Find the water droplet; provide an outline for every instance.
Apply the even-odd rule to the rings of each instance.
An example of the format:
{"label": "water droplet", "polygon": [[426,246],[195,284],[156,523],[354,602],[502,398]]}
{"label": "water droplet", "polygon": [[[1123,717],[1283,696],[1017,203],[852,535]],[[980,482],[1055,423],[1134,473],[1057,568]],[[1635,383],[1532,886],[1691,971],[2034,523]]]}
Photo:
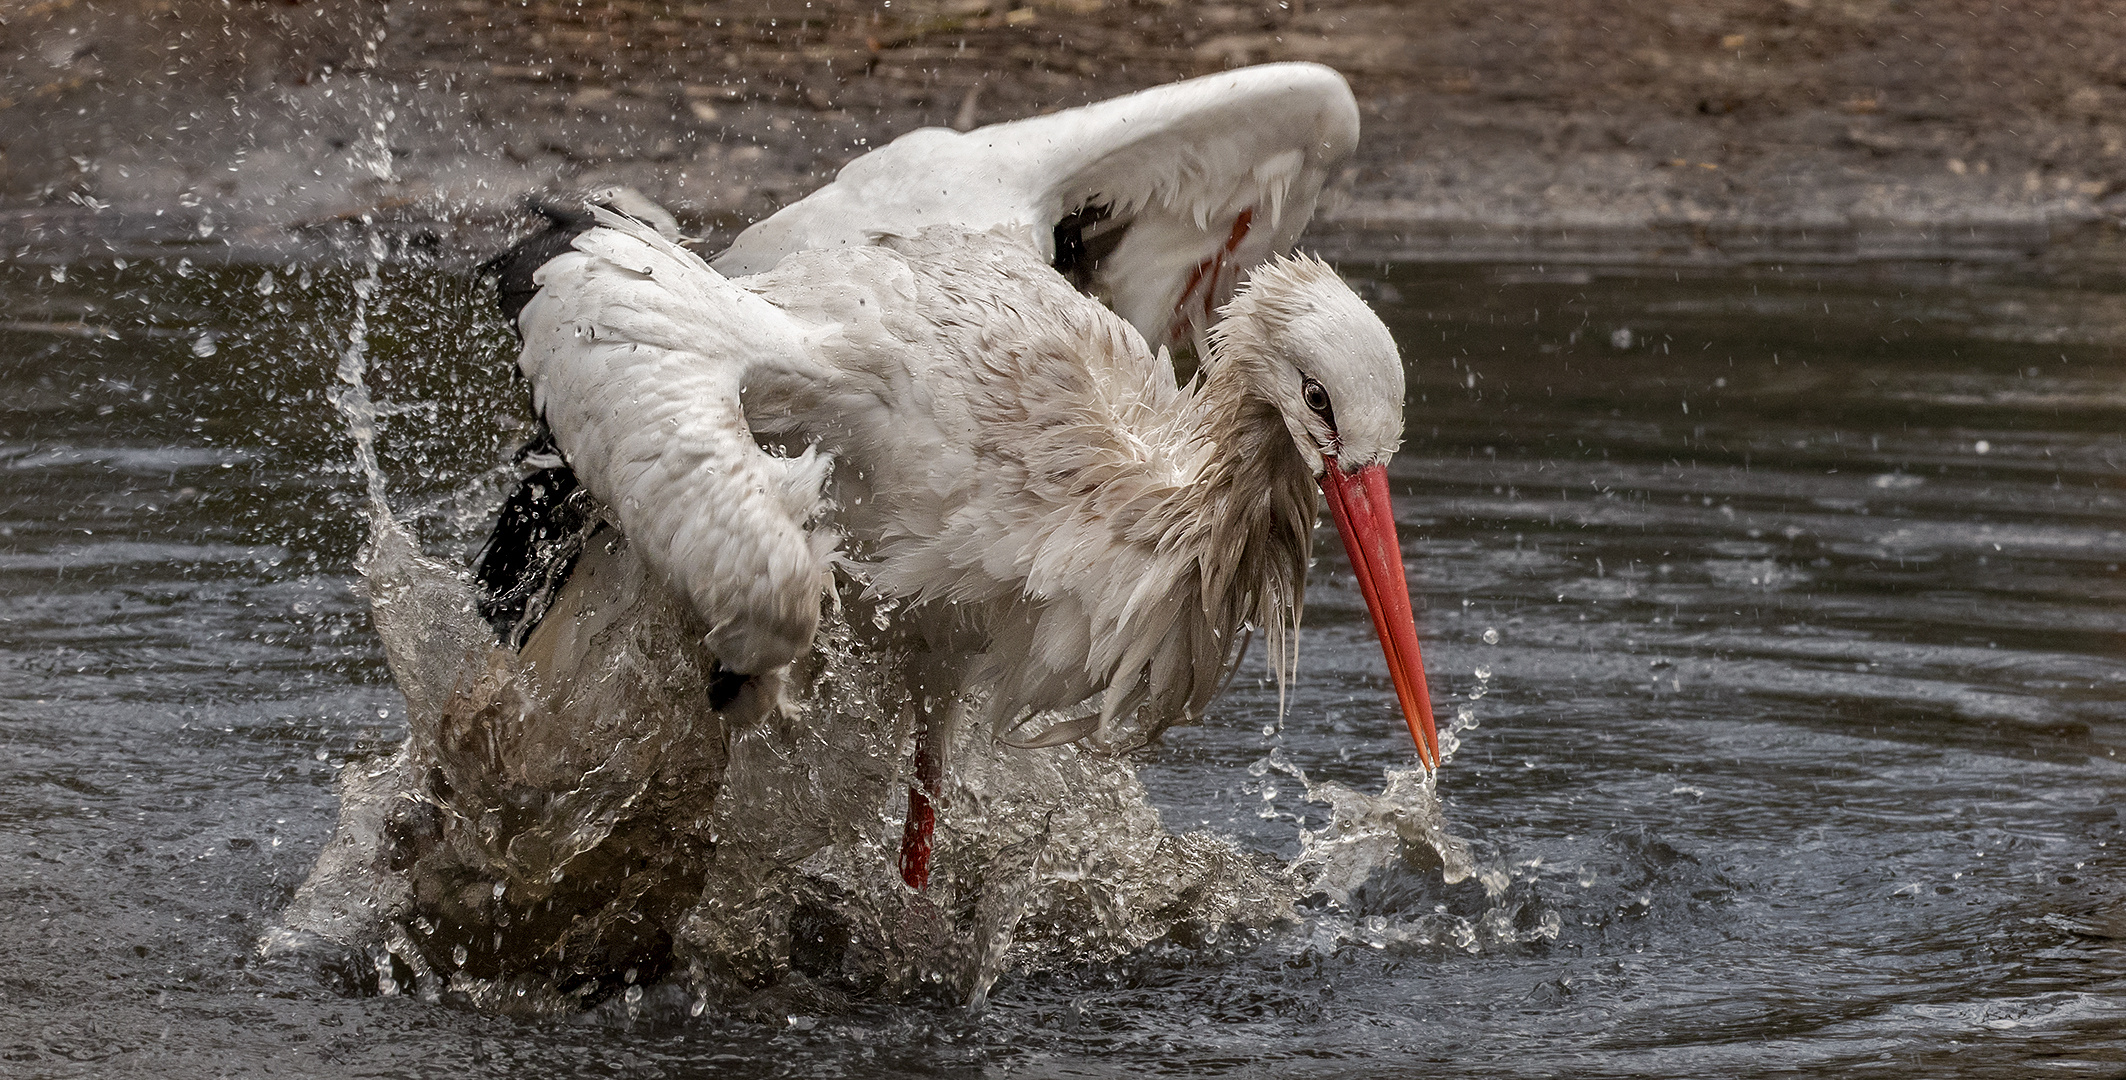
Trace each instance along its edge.
{"label": "water droplet", "polygon": [[1562,918],[1559,912],[1554,910],[1543,913],[1538,926],[1534,933],[1546,940],[1555,940],[1562,931]]}
{"label": "water droplet", "polygon": [[191,351],[197,357],[210,357],[216,354],[219,346],[211,334],[203,334],[194,340]]}
{"label": "water droplet", "polygon": [[1481,639],[1486,645],[1496,645],[1500,639],[1500,635],[1496,628],[1487,628],[1482,632]]}
{"label": "water droplet", "polygon": [[1613,348],[1621,350],[1632,348],[1634,338],[1632,331],[1628,328],[1619,328],[1610,334],[1610,343]]}
{"label": "water droplet", "polygon": [[451,955],[453,963],[460,967],[466,964],[469,957],[469,953],[466,947],[461,943],[452,948]]}
{"label": "water droplet", "polygon": [[1984,455],[1990,452],[1991,446],[1988,440],[1981,439],[1975,442],[1973,448],[1976,454]]}
{"label": "water droplet", "polygon": [[1480,680],[1489,680],[1493,674],[1492,670],[1488,666],[1480,665],[1474,669],[1474,676]]}
{"label": "water droplet", "polygon": [[631,1006],[636,1005],[641,1000],[643,993],[642,987],[638,985],[632,985],[627,988],[623,996],[626,1003]]}
{"label": "water droplet", "polygon": [[492,894],[494,899],[499,901],[503,897],[506,890],[506,883],[498,882],[492,886]]}
{"label": "water droplet", "polygon": [[50,268],[50,276],[53,281],[62,283],[67,280],[67,267],[63,265],[57,265]]}
{"label": "water droplet", "polygon": [[270,296],[275,292],[276,286],[273,272],[269,270],[262,274],[255,286],[256,292],[261,296]]}

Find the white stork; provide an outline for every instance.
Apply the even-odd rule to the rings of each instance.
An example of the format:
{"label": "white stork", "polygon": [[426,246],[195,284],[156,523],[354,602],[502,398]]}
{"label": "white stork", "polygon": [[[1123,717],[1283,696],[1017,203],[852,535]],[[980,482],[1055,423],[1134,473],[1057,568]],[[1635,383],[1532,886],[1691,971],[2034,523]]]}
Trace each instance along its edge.
{"label": "white stork", "polygon": [[[1402,433],[1404,368],[1382,321],[1321,261],[1283,257],[1356,142],[1357,108],[1340,76],[1316,65],[1275,65],[1226,73],[966,134],[920,130],[856,161],[832,184],[757,225],[709,263],[651,224],[655,209],[616,202],[522,245],[498,265],[503,302],[524,338],[519,362],[547,431],[476,566],[482,627],[447,572],[421,571],[403,532],[371,571],[378,625],[414,719],[406,749],[343,793],[341,828],[288,912],[287,927],[346,942],[415,934],[393,959],[506,983],[582,995],[706,932],[694,913],[730,909],[713,868],[729,848],[712,812],[742,802],[735,733],[804,721],[793,687],[831,685],[822,607],[892,616],[847,619],[854,643],[921,713],[898,868],[916,903],[929,881],[933,802],[948,790],[953,729],[999,732],[1022,748],[1076,741],[1123,749],[1200,715],[1239,660],[1249,629],[1265,633],[1280,675],[1289,674],[1320,487],[1346,547],[1421,760],[1439,756],[1385,475]],[[1196,345],[1200,373],[1179,383],[1165,345]]]}
{"label": "white stork", "polygon": [[[711,263],[610,208],[537,270],[519,317],[522,369],[570,479],[602,504],[632,557],[690,601],[719,674],[718,702],[734,700],[746,677],[773,676],[811,649],[824,599],[838,588],[901,604],[893,640],[920,643],[926,714],[901,861],[908,884],[923,887],[947,733],[970,710],[1001,734],[1042,718],[1023,746],[1082,740],[1123,748],[1200,714],[1237,661],[1247,628],[1264,630],[1281,666],[1299,612],[1319,484],[1346,546],[1421,759],[1435,765],[1438,750],[1384,472],[1402,431],[1403,367],[1386,327],[1324,263],[1279,257],[1305,224],[1322,184],[1356,144],[1356,108],[1340,75],[1294,63],[1232,72],[967,134],[920,130],[850,164],[835,182],[750,229]],[[551,581],[566,565],[539,580],[554,595],[497,616],[557,688],[570,677],[582,610],[602,607]],[[482,561],[492,591],[522,595],[523,564],[498,534]],[[1204,375],[1185,387],[1150,343],[1202,342]]]}

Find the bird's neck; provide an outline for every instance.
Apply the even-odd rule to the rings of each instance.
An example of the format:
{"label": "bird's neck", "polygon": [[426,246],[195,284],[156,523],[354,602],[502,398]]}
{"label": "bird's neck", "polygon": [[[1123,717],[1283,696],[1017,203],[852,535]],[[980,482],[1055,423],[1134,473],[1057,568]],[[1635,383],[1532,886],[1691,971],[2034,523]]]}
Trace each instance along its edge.
{"label": "bird's neck", "polygon": [[1205,495],[1198,556],[1205,612],[1229,627],[1251,626],[1266,634],[1281,665],[1287,628],[1296,626],[1316,518],[1314,481],[1277,409],[1257,391],[1258,377],[1248,356],[1214,356],[1199,392],[1204,436],[1213,447],[1198,483]]}

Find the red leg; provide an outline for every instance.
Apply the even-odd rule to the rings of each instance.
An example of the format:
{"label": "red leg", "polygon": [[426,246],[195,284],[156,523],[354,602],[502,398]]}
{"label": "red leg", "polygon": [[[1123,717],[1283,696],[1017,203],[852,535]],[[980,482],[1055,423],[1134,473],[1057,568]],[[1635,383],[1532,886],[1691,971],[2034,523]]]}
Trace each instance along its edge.
{"label": "red leg", "polygon": [[900,869],[903,880],[912,889],[920,891],[927,887],[935,819],[934,801],[939,795],[941,776],[939,757],[932,746],[932,729],[927,723],[918,736],[913,765],[918,783],[909,785],[909,802],[900,855]]}

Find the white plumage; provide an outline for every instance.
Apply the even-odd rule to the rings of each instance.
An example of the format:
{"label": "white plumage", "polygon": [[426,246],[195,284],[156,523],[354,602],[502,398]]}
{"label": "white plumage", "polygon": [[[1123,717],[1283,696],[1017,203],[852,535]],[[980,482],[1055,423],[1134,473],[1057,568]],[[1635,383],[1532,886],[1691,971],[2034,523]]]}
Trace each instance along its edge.
{"label": "white plumage", "polygon": [[981,229],[1010,225],[1028,229],[1044,261],[1057,259],[1055,227],[1086,210],[1101,211],[1072,239],[1099,253],[1096,266],[1084,268],[1081,284],[1133,324],[1153,346],[1185,343],[1209,325],[1245,270],[1291,248],[1309,221],[1320,193],[1356,148],[1359,126],[1357,105],[1341,75],[1319,64],[1285,63],[1252,67],[1156,88],[1085,107],[960,133],[936,128],[912,132],[846,166],[834,182],[747,230],[712,265],[731,277],[762,272],[797,251],[864,244],[946,223]]}
{"label": "white plumage", "polygon": [[[928,727],[943,732],[970,706],[1001,730],[1047,715],[1042,742],[1082,738],[1124,747],[1201,712],[1235,660],[1244,627],[1264,628],[1279,650],[1297,616],[1314,519],[1314,478],[1381,466],[1401,440],[1402,369],[1389,333],[1325,265],[1303,259],[1272,265],[1230,306],[1201,384],[1186,390],[1125,324],[1049,270],[1024,227],[977,232],[946,224],[867,246],[797,252],[764,274],[732,282],[645,225],[600,209],[600,224],[539,273],[543,289],[522,312],[523,368],[556,441],[588,489],[608,505],[636,555],[680,588],[709,627],[708,648],[727,669],[764,676],[806,650],[837,561],[852,590],[905,603],[894,640],[921,643],[923,678],[945,682]],[[778,456],[762,444],[805,449]]]}
{"label": "white plumage", "polygon": [[[403,918],[466,971],[578,973],[669,954],[672,940],[708,941],[743,902],[718,893],[718,860],[754,849],[718,832],[742,776],[738,734],[803,723],[795,685],[828,694],[835,675],[817,637],[823,612],[844,605],[853,652],[917,714],[914,762],[881,771],[887,784],[912,775],[899,870],[909,887],[927,883],[933,800],[949,796],[951,731],[969,720],[1027,747],[1074,741],[1120,750],[1201,715],[1257,630],[1288,674],[1321,488],[1344,540],[1421,758],[1439,760],[1384,469],[1401,439],[1404,371],[1389,331],[1325,263],[1284,252],[1356,141],[1356,109],[1340,76],[1314,65],[1272,64],[965,135],[919,131],[851,164],[834,183],[756,226],[711,265],[639,219],[601,206],[586,232],[533,239],[537,271],[502,286],[522,304],[520,365],[558,453],[513,498],[479,566],[482,611],[505,642],[467,687],[427,678],[398,793],[349,802],[336,846],[306,884],[290,926],[337,927],[354,917],[325,895],[360,866],[393,867],[362,919]],[[1165,344],[1196,344],[1201,372],[1179,384]],[[809,827],[787,858],[818,850],[831,828]]]}
{"label": "white plumage", "polygon": [[[1419,751],[1437,754],[1381,466],[1401,440],[1402,369],[1382,324],[1322,263],[1288,260],[1261,270],[1210,339],[1203,331],[1243,270],[1290,246],[1327,178],[1356,144],[1356,109],[1341,78],[1324,67],[1286,64],[1239,71],[967,134],[920,130],[849,165],[832,184],[747,231],[712,267],[647,225],[599,207],[597,224],[540,269],[519,321],[535,404],[583,486],[606,505],[633,554],[684,595],[708,628],[704,644],[723,670],[768,677],[806,653],[838,576],[851,598],[906,606],[874,645],[913,657],[910,692],[928,702],[909,844],[922,847],[941,765],[929,751],[971,710],[1001,733],[1039,745],[1083,739],[1119,749],[1200,714],[1235,662],[1247,629],[1264,630],[1282,676],[1301,602],[1319,477],[1359,569]],[[1183,388],[1160,345],[1187,337],[1208,351],[1206,375]],[[1060,268],[1130,322],[1080,294]]]}
{"label": "white plumage", "polygon": [[646,227],[601,211],[618,228],[593,230],[576,239],[576,250],[552,260],[536,276],[543,289],[519,318],[525,343],[518,364],[534,389],[534,406],[552,427],[578,476],[607,503],[636,549],[710,620],[709,649],[737,672],[763,672],[787,663],[809,646],[816,624],[832,532],[808,533],[805,526],[816,511],[828,463],[815,453],[784,460],[767,456],[751,441],[739,394],[746,380],[780,368],[814,381],[831,374],[811,360],[812,336],[754,293],[737,289]]}

